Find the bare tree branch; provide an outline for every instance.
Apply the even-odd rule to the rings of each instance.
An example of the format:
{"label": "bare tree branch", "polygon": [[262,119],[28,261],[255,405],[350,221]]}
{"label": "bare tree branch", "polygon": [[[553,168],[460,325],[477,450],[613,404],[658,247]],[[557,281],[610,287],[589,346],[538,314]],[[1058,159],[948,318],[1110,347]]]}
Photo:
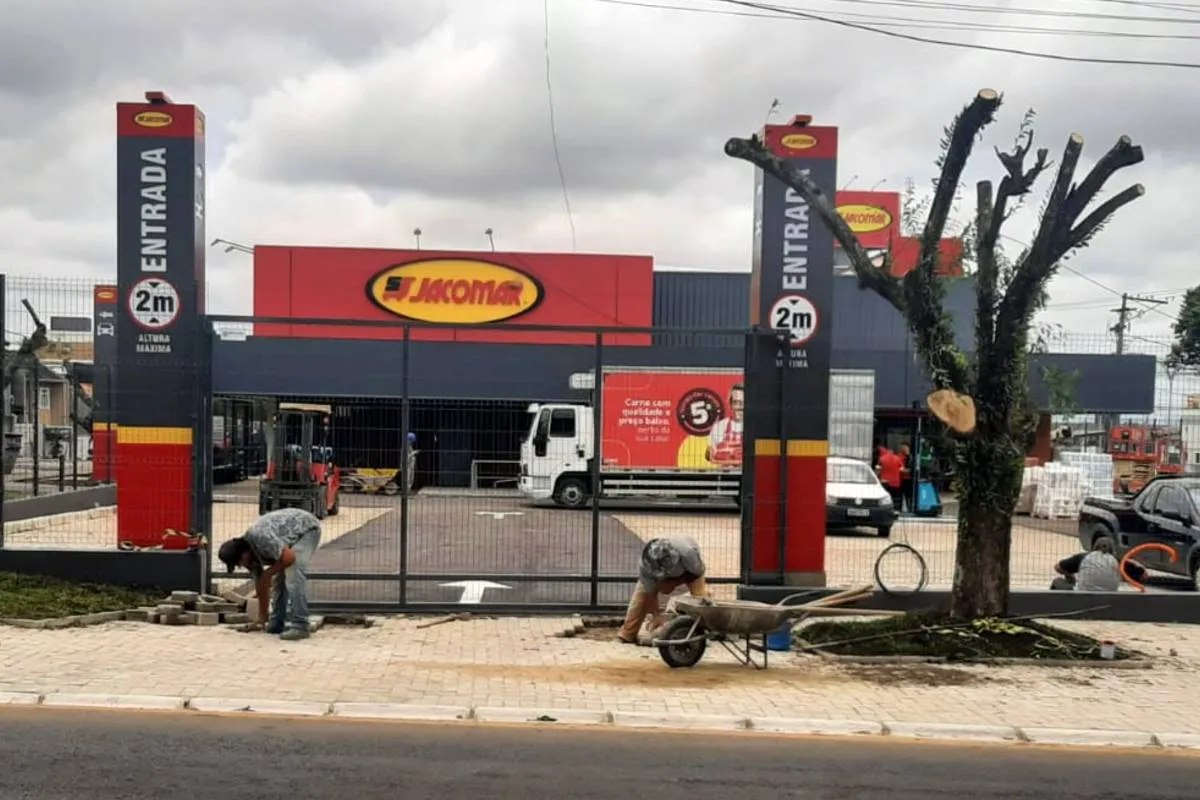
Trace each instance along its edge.
{"label": "bare tree branch", "polygon": [[1144,156],[1140,146],[1133,145],[1131,139],[1123,134],[1108,152],[1098,160],[1084,180],[1072,189],[1063,212],[1074,223],[1101,190],[1108,180],[1120,169],[1138,164],[1143,160]]}
{"label": "bare tree branch", "polygon": [[1072,133],[1066,144],[1055,182],[1051,190],[1033,241],[1018,263],[1001,304],[997,322],[997,341],[1009,342],[1023,322],[1027,322],[1057,261],[1051,259],[1055,246],[1075,220],[1065,218],[1065,207],[1071,191],[1074,175],[1083,146],[1083,137]]}
{"label": "bare tree branch", "polygon": [[[993,343],[999,267],[997,260],[994,242],[988,248],[985,236],[976,235],[976,357],[990,350]],[[991,231],[996,210],[993,206],[991,181],[980,181],[977,185],[977,202],[975,226],[977,231]],[[1002,190],[997,199],[1002,202],[1005,197]]]}
{"label": "bare tree branch", "polygon": [[1091,238],[1117,210],[1139,198],[1145,194],[1145,189],[1140,183],[1131,186],[1104,202],[1074,227],[1069,234],[1069,250],[1085,246]]}
{"label": "bare tree branch", "polygon": [[876,292],[903,314],[904,310],[899,281],[893,278],[888,271],[873,266],[867,253],[828,197],[814,182],[792,164],[769,151],[759,137],[753,135],[750,139],[730,138],[725,145],[725,155],[749,162],[778,179],[801,195],[846,251],[861,285]]}
{"label": "bare tree branch", "polygon": [[901,282],[892,278],[888,272],[876,268],[829,198],[805,175],[789,163],[770,152],[757,136],[746,139],[732,138],[725,144],[727,156],[747,161],[780,180],[802,196],[842,246],[862,287],[873,290],[905,316],[934,388],[966,392],[970,380],[966,360],[955,344],[953,327],[942,306],[943,289],[936,275],[940,242],[961,181],[961,175],[979,132],[993,121],[1001,102],[999,92],[982,89],[955,121],[948,132],[941,164],[941,172],[922,237],[920,262]]}

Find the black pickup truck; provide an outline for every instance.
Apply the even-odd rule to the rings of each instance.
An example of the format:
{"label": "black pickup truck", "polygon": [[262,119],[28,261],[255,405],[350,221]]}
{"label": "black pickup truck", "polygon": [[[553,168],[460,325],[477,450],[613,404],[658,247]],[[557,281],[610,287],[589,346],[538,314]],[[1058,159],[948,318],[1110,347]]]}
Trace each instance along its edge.
{"label": "black pickup truck", "polygon": [[1119,498],[1088,497],[1083,502],[1079,519],[1079,539],[1085,550],[1093,550],[1102,539],[1110,540],[1118,557],[1138,545],[1154,542],[1169,546],[1175,555],[1175,560],[1160,550],[1143,551],[1135,558],[1149,568],[1190,578],[1200,587],[1200,476],[1160,476],[1151,480],[1135,496]]}

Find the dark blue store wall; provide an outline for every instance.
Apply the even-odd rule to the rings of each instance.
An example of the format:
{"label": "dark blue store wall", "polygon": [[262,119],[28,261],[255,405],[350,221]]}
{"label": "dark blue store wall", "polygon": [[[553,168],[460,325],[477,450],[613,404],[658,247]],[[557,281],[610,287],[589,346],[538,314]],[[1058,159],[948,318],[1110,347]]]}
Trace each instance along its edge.
{"label": "dark blue store wall", "polygon": [[[213,350],[214,391],[219,394],[293,395],[339,397],[399,397],[404,390],[400,343],[392,341],[250,338],[243,341],[217,340]],[[568,388],[568,375],[593,369],[596,355],[589,346],[520,345],[482,345],[474,343],[433,342],[410,344],[409,397],[532,401],[579,400],[581,396]],[[701,336],[684,332],[696,328],[744,329],[748,324],[749,276],[744,274],[664,272],[655,275],[655,326],[681,332],[657,334],[649,347],[604,347],[604,363],[609,366],[740,367],[744,361],[742,336]],[[876,377],[876,404],[885,408],[903,408],[923,399],[929,389],[900,315],[872,293],[860,290],[854,278],[844,277],[835,283],[833,338],[834,368],[874,370]],[[1151,356],[1047,354],[1034,359],[1030,373],[1035,400],[1044,405],[1048,397],[1040,379],[1042,365],[1081,373],[1076,399],[1085,410],[1100,413],[1152,413],[1154,404],[1155,359]],[[960,346],[970,347],[974,294],[970,280],[957,280],[948,287],[947,308],[955,318]]]}

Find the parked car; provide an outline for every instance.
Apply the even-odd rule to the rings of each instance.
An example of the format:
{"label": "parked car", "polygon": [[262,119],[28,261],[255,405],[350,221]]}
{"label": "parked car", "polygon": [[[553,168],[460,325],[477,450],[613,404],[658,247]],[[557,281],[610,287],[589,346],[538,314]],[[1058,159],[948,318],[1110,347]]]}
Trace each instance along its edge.
{"label": "parked car", "polygon": [[834,529],[840,528],[869,527],[875,528],[880,537],[889,537],[896,515],[891,497],[868,464],[854,459],[830,456],[827,460],[826,496],[827,528]]}
{"label": "parked car", "polygon": [[1119,557],[1132,548],[1150,542],[1161,543],[1171,548],[1176,558],[1172,562],[1167,554],[1157,550],[1145,551],[1137,556],[1138,561],[1153,570],[1189,577],[1200,587],[1200,477],[1164,475],[1153,478],[1134,496],[1117,498],[1087,497],[1082,504],[1079,520],[1079,540],[1085,550],[1095,549],[1099,542],[1106,539],[1112,543],[1114,553]]}

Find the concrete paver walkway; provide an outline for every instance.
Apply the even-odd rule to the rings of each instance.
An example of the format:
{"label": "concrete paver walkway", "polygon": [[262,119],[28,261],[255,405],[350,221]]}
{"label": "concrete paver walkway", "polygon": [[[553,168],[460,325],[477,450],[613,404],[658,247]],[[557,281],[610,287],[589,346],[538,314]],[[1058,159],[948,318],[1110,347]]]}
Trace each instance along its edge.
{"label": "concrete paver walkway", "polygon": [[380,619],[373,628],[327,627],[303,643],[285,643],[265,634],[244,634],[225,628],[164,627],[122,622],[89,628],[48,631],[0,627],[0,692],[70,693],[390,703],[784,717],[1109,729],[1135,729],[1200,734],[1200,697],[1195,690],[1200,664],[1200,627],[1070,622],[1062,626],[1101,636],[1161,657],[1152,670],[1107,670],[1092,667],[837,666],[816,658],[779,654],[765,672],[739,667],[715,645],[694,670],[670,670],[653,650],[619,645],[604,637],[555,638],[554,633],[573,627],[571,618],[482,618],[419,629],[420,617]]}

